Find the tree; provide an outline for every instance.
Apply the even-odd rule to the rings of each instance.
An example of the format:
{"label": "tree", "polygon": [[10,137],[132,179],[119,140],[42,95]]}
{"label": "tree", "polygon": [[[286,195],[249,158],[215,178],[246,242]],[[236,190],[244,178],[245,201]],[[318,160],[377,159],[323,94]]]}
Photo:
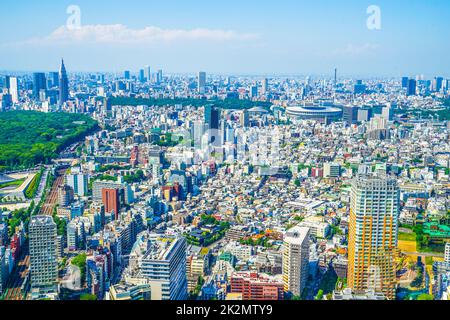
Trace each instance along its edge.
{"label": "tree", "polygon": [[422,294],[418,296],[417,300],[424,301],[430,300],[434,300],[434,296],[432,295],[426,294]]}
{"label": "tree", "polygon": [[83,294],[80,296],[80,300],[85,301],[95,301],[97,300],[97,296],[96,295],[88,294]]}
{"label": "tree", "polygon": [[319,301],[323,300],[324,295],[324,291],[321,289],[320,291],[319,289],[317,296],[316,294],[315,300],[319,300]]}

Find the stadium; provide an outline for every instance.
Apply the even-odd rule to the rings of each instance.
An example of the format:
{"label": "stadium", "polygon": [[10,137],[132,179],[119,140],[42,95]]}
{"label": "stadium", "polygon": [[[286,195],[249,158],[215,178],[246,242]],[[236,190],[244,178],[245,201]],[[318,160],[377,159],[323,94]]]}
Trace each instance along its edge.
{"label": "stadium", "polygon": [[316,120],[325,123],[327,123],[340,120],[342,117],[342,109],[337,107],[329,106],[313,106],[292,106],[286,108],[286,115],[291,118],[299,120]]}

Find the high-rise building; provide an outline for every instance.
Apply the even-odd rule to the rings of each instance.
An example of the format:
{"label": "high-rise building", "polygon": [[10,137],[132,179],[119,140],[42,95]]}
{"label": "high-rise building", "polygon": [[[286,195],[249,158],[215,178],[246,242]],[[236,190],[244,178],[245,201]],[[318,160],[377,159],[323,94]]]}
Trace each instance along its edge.
{"label": "high-rise building", "polygon": [[163,80],[163,70],[159,69],[161,70],[158,70],[156,77],[156,80],[157,84],[161,84]]}
{"label": "high-rise building", "polygon": [[355,106],[344,106],[343,109],[343,119],[345,123],[349,126],[350,126],[357,123],[358,121],[358,115],[359,107]]}
{"label": "high-rise building", "polygon": [[51,293],[57,290],[58,269],[57,252],[57,227],[51,216],[33,216],[30,221],[29,228],[29,240],[30,262],[30,271],[32,291],[37,291],[40,293]]}
{"label": "high-rise building", "polygon": [[309,271],[309,256],[310,252],[309,237],[310,232],[308,228],[296,226],[285,233],[283,247],[283,255],[282,270],[284,287],[284,291],[295,296],[301,296],[306,285]]}
{"label": "high-rise building", "polygon": [[102,202],[104,205],[106,214],[114,214],[116,220],[118,220],[119,216],[120,208],[120,200],[119,189],[102,189]]}
{"label": "high-rise building", "polygon": [[51,83],[51,86],[54,87],[54,88],[59,87],[59,72],[50,72],[49,75]]}
{"label": "high-rise building", "polygon": [[66,175],[66,184],[72,188],[75,194],[79,195],[77,196],[83,197],[87,195],[88,191],[88,175],[84,174],[80,173],[82,172],[77,173],[72,171],[70,174]]}
{"label": "high-rise building", "polygon": [[18,81],[17,77],[10,77],[9,80],[9,91],[11,95],[12,103],[17,103],[19,102],[18,85]]}
{"label": "high-rise building", "polygon": [[354,86],[354,93],[357,94],[364,94],[366,91],[366,86],[367,85],[363,84],[362,80],[357,80],[357,82]]}
{"label": "high-rise building", "polygon": [[415,96],[417,93],[417,84],[416,80],[413,79],[409,79],[408,81],[407,92],[407,96]]}
{"label": "high-rise building", "polygon": [[152,81],[151,74],[151,70],[150,66],[146,66],[145,69],[146,73],[145,76],[147,81],[150,82]]}
{"label": "high-rise building", "polygon": [[268,93],[269,89],[269,81],[266,77],[264,80],[263,78],[262,85],[262,92],[261,92],[263,95]]}
{"label": "high-rise building", "polygon": [[59,74],[59,104],[61,105],[68,101],[69,99],[69,83],[66,70],[64,63],[64,60],[61,61],[61,66]]}
{"label": "high-rise building", "polygon": [[125,72],[124,70],[124,79],[126,80],[130,80],[131,76],[131,75],[130,71],[126,70]]}
{"label": "high-rise building", "polygon": [[206,72],[199,72],[198,75],[198,91],[200,94],[204,94],[205,93],[206,85]]}
{"label": "high-rise building", "polygon": [[209,105],[205,106],[205,123],[208,127],[210,129],[214,129],[218,130],[219,129],[220,115],[220,111],[216,106],[212,105]]}
{"label": "high-rise building", "polygon": [[409,78],[408,77],[402,77],[402,82],[401,80],[402,85],[402,89],[403,88],[405,89],[409,87],[408,86]]}
{"label": "high-rise building", "polygon": [[143,83],[145,82],[145,73],[144,69],[140,69],[139,74],[139,80],[142,84]]}
{"label": "high-rise building", "polygon": [[186,262],[186,240],[183,238],[167,237],[159,237],[150,241],[146,252],[142,258],[141,267],[141,273],[143,278],[147,280],[151,287],[151,300],[183,300],[187,298],[187,285]]}
{"label": "high-rise building", "polygon": [[40,94],[41,90],[45,90],[47,89],[46,82],[46,78],[45,73],[34,73],[33,76],[33,98],[38,99],[40,98]]}
{"label": "high-rise building", "polygon": [[360,176],[352,182],[349,229],[348,278],[348,285],[353,291],[358,292],[373,290],[381,292],[389,299],[395,299],[396,277],[394,263],[394,251],[397,246],[398,220],[400,198],[396,179]]}
{"label": "high-rise building", "polygon": [[58,187],[58,202],[61,207],[66,207],[70,205],[73,202],[74,198],[74,192],[72,187],[67,185],[62,185]]}

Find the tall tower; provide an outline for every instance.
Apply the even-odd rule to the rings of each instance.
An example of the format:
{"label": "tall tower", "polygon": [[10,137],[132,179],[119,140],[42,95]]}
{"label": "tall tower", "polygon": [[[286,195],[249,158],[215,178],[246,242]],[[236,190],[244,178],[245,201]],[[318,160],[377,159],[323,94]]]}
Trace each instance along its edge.
{"label": "tall tower", "polygon": [[360,176],[352,182],[350,213],[348,255],[349,260],[348,269],[348,286],[356,292],[371,290],[384,293],[387,298],[391,300],[395,299],[396,276],[394,262],[394,251],[397,247],[399,203],[399,189],[395,179]]}
{"label": "tall tower", "polygon": [[47,89],[46,82],[46,78],[45,73],[38,72],[33,74],[33,96],[35,99],[39,99],[41,90],[45,90]]}
{"label": "tall tower", "polygon": [[57,254],[57,227],[51,216],[35,216],[31,218],[29,226],[29,239],[30,259],[31,283],[32,291],[37,291],[41,293],[45,293],[56,292],[57,288],[58,271]]}
{"label": "tall tower", "polygon": [[68,101],[69,99],[69,84],[66,69],[64,64],[64,60],[62,60],[61,67],[59,73],[59,104],[61,105]]}
{"label": "tall tower", "polygon": [[198,75],[198,91],[200,94],[204,94],[205,93],[206,79],[206,73],[204,72],[199,72]]}
{"label": "tall tower", "polygon": [[285,234],[283,246],[283,260],[282,265],[284,289],[286,292],[296,296],[301,296],[306,285],[309,267],[309,236],[310,232],[308,228],[298,226],[291,229]]}

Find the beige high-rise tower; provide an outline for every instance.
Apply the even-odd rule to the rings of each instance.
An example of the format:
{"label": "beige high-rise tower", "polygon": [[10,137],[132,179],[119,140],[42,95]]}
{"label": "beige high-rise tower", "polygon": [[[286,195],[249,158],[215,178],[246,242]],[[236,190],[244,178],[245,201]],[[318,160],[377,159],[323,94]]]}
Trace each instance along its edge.
{"label": "beige high-rise tower", "polygon": [[282,264],[283,273],[284,291],[296,296],[301,296],[305,287],[308,278],[309,262],[309,235],[310,233],[309,228],[301,227],[297,226],[289,230],[284,236],[283,251],[283,266]]}
{"label": "beige high-rise tower", "polygon": [[348,285],[353,291],[358,292],[369,290],[374,290],[378,292],[383,292],[388,299],[395,299],[396,280],[394,260],[394,253],[397,246],[399,203],[399,190],[396,180],[387,178],[367,177],[358,177],[352,183],[349,232],[349,241],[348,248],[349,252],[348,279]]}

